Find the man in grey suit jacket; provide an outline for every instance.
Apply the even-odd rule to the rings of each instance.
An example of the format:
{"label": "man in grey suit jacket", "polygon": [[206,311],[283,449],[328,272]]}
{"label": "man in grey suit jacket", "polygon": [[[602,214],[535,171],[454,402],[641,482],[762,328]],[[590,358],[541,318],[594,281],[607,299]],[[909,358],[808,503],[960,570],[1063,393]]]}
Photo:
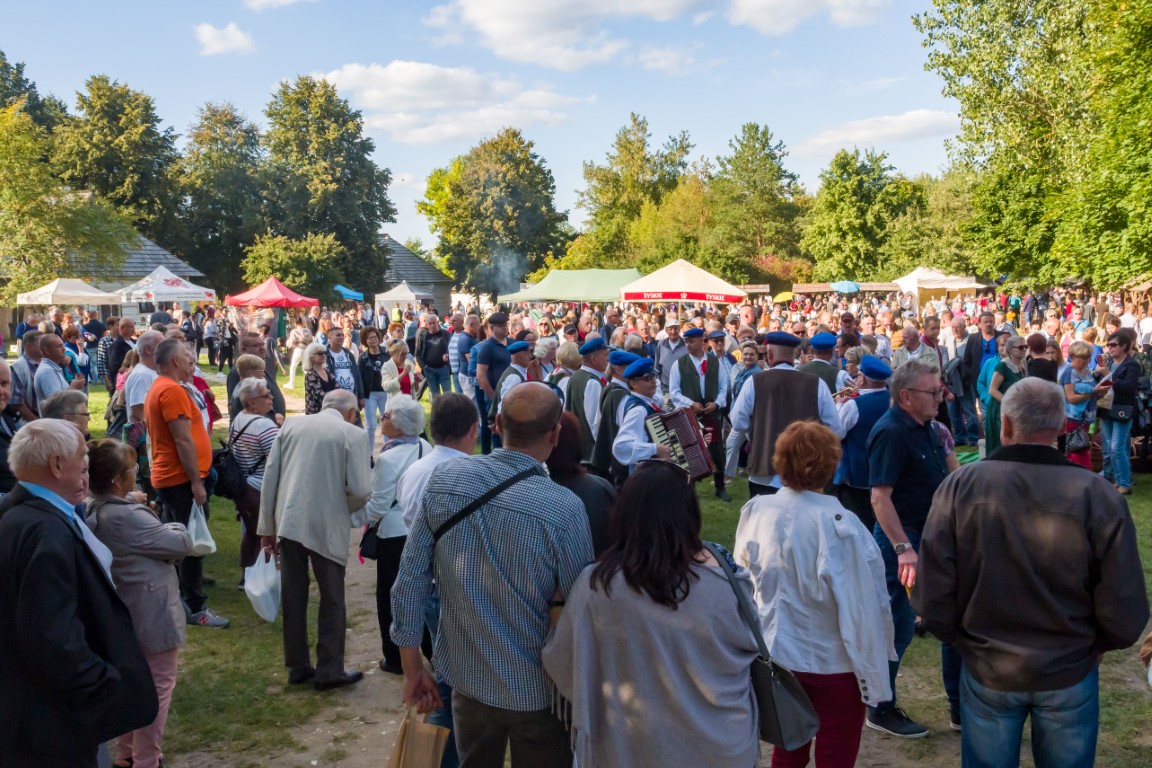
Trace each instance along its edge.
{"label": "man in grey suit jacket", "polygon": [[[276,553],[281,559],[284,646],[290,684],[312,682],[320,691],[352,684],[363,678],[361,671],[344,671],[345,627],[346,622],[344,584],[353,512],[365,506],[372,490],[369,449],[362,430],[353,424],[359,412],[355,394],[338,388],[325,396],[320,413],[288,420],[278,435],[265,466],[258,530],[266,558]],[[308,568],[310,562],[320,593],[317,638],[317,664],[312,667],[307,637]]]}

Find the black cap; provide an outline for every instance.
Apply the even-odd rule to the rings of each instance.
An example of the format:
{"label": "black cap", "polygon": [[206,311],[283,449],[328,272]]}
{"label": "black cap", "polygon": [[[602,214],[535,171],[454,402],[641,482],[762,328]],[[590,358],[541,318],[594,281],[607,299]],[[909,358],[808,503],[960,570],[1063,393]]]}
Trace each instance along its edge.
{"label": "black cap", "polygon": [[490,325],[495,324],[507,324],[509,320],[508,316],[505,312],[497,311],[488,316],[487,321]]}

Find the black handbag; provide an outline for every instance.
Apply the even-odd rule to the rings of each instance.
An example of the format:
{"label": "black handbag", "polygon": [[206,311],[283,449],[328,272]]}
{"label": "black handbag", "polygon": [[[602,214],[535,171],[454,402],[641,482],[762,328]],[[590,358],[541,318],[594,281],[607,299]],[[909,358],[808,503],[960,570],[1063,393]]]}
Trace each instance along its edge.
{"label": "black handbag", "polygon": [[1134,417],[1135,413],[1135,405],[1131,404],[1116,404],[1114,403],[1109,410],[1109,418],[1114,421],[1124,423],[1131,421]]}
{"label": "black handbag", "polygon": [[795,675],[770,657],[750,600],[739,584],[724,552],[707,542],[703,545],[710,551],[725,573],[736,596],[741,617],[756,639],[760,655],[751,666],[751,683],[758,707],[759,732],[761,739],[785,750],[794,750],[811,741],[819,729],[819,718],[809,698]]}
{"label": "black handbag", "polygon": [[1087,425],[1080,425],[1073,430],[1067,433],[1065,440],[1065,451],[1070,454],[1086,450],[1090,447],[1091,443]]}
{"label": "black handbag", "polygon": [[[379,554],[378,538],[379,520],[376,524],[366,527],[361,539],[359,547],[359,554],[362,559],[377,561]],[[423,449],[423,443],[418,444],[418,453],[417,460],[422,459]],[[390,511],[399,506],[399,501],[394,497],[391,504]]]}

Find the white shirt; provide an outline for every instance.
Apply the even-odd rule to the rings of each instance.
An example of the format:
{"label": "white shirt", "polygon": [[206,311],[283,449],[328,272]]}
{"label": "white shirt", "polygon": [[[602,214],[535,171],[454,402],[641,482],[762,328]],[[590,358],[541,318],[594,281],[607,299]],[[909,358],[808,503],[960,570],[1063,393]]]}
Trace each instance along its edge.
{"label": "white shirt", "polygon": [[130,413],[133,406],[143,405],[152,385],[160,375],[154,370],[141,363],[137,363],[130,372],[125,381],[125,403]]}
{"label": "white shirt", "polygon": [[373,526],[379,520],[378,538],[390,538],[408,535],[408,526],[405,520],[399,494],[399,479],[420,457],[431,455],[432,447],[421,438],[418,443],[398,445],[391,449],[384,451],[377,457],[373,471],[372,493],[363,511],[367,513],[366,523]]}
{"label": "white shirt", "polygon": [[[684,395],[681,389],[681,383],[680,364],[678,359],[671,366],[669,377],[669,392],[672,404],[676,407],[690,407],[694,401]],[[718,373],[718,391],[715,402],[718,406],[723,407],[727,402],[727,398],[730,376],[726,375],[723,366],[717,357],[717,364],[721,364]],[[704,392],[706,373],[701,373],[700,368],[707,356],[697,358],[688,354],[684,356],[690,358],[699,379],[700,392]]]}
{"label": "white shirt", "polygon": [[[748,433],[755,404],[755,391],[754,380],[764,372],[755,374],[746,381],[730,412],[730,416],[733,430]],[[838,438],[842,440],[847,432],[842,425],[832,394],[826,386],[817,387],[818,411],[820,421],[832,429]],[[779,475],[769,477],[761,476],[750,476],[748,481],[763,485],[781,487]],[[797,371],[792,365],[782,362],[771,370]]]}
{"label": "white shirt", "polygon": [[[612,454],[619,463],[628,467],[655,456],[657,447],[652,441],[645,425],[645,421],[649,414],[647,410],[635,405],[625,411],[629,398],[625,398],[619,407],[617,414],[619,429],[612,447]],[[631,395],[657,408],[658,402],[637,393]]]}
{"label": "white shirt", "polygon": [[350,356],[347,350],[342,349],[339,353],[329,351],[333,362],[335,379],[340,388],[348,391],[355,392],[355,380],[351,370],[353,364]]}
{"label": "white shirt", "polygon": [[758,615],[765,642],[772,657],[791,670],[819,674],[854,673],[864,702],[871,705],[891,699],[888,661],[896,661],[890,603],[885,585],[883,558],[873,538],[855,515],[843,508],[834,497],[784,488],[774,495],[762,495],[751,500],[742,508],[735,541],[733,558],[751,572]]}
{"label": "white shirt", "polygon": [[599,421],[599,404],[603,386],[601,380],[605,374],[586,365],[580,368],[592,374],[595,378],[590,379],[586,385],[583,402],[585,417],[593,435],[597,434]]}
{"label": "white shirt", "polygon": [[428,453],[409,466],[399,478],[396,488],[396,496],[402,507],[404,524],[410,528],[421,504],[423,495],[433,471],[442,463],[459,458],[467,458],[468,454],[438,444]]}
{"label": "white shirt", "polygon": [[521,378],[517,379],[516,377],[510,376],[505,377],[500,387],[500,401],[497,407],[497,413],[501,412],[504,399],[513,387],[527,381],[527,372],[525,368],[514,363],[510,363],[509,367],[521,374]]}

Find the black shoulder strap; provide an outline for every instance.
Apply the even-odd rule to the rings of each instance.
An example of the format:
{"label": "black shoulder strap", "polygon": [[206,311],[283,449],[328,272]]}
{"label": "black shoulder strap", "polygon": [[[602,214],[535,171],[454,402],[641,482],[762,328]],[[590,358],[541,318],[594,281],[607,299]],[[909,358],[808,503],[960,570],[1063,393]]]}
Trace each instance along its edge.
{"label": "black shoulder strap", "polygon": [[229,447],[236,440],[240,438],[254,423],[256,419],[253,419],[243,428],[237,433],[231,435],[231,433],[234,428],[234,421],[230,425],[230,435],[228,441]]}
{"label": "black shoulder strap", "polygon": [[473,513],[479,508],[490,501],[503,491],[515,484],[531,476],[543,474],[539,467],[532,467],[508,478],[478,498],[456,513],[437,529],[433,532],[434,544],[437,542],[453,528]]}
{"label": "black shoulder strap", "polygon": [[757,616],[745,591],[740,586],[730,565],[724,553],[709,542],[702,542],[723,570],[736,596],[740,613],[744,622],[752,632],[756,640],[761,657],[767,661],[771,658],[766,646]]}

